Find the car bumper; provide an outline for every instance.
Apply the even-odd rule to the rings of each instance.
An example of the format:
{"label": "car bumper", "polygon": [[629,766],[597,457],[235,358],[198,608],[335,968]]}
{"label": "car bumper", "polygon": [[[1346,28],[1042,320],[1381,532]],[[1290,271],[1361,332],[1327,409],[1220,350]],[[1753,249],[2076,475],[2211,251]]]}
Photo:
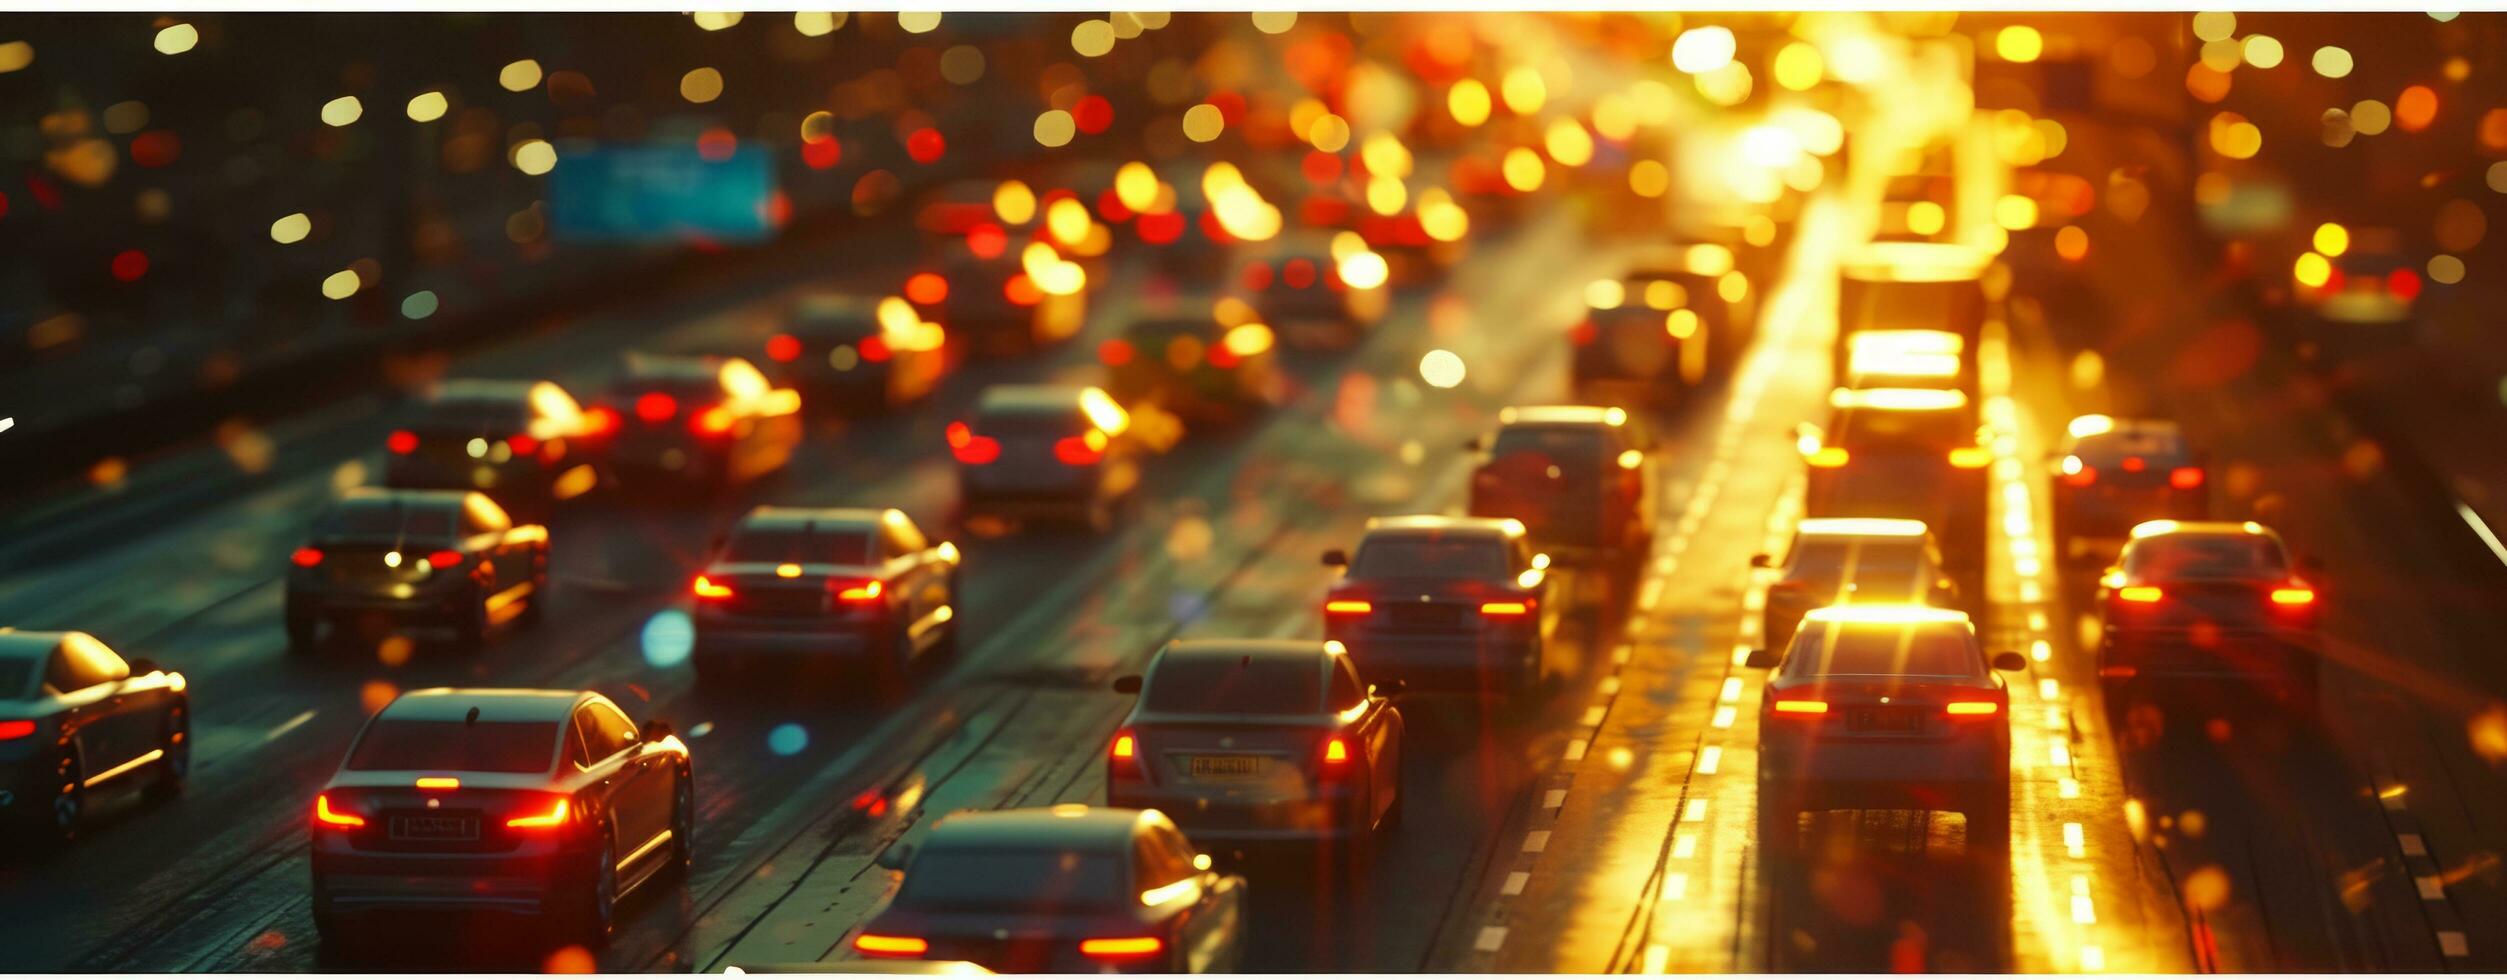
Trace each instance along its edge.
{"label": "car bumper", "polygon": [[569,866],[583,863],[563,855],[512,856],[504,855],[317,855],[313,862],[313,903],[317,913],[329,916],[415,911],[493,912],[529,916],[554,911],[559,898],[583,877]]}
{"label": "car bumper", "polygon": [[2009,781],[2008,743],[1981,738],[1972,740],[1858,744],[1844,740],[1762,742],[1759,765],[1759,781],[1763,800],[1789,801],[1798,809],[1853,808],[1911,808],[1959,810],[1962,802],[2006,788]]}
{"label": "car bumper", "polygon": [[1348,839],[1361,832],[1355,812],[1359,799],[1353,792],[1290,800],[1229,800],[1192,792],[1149,788],[1109,790],[1110,807],[1159,810],[1171,817],[1196,845],[1207,847],[1222,846],[1234,849],[1265,844],[1317,843]]}
{"label": "car bumper", "polygon": [[856,625],[818,629],[807,629],[712,621],[696,620],[693,655],[705,659],[744,658],[801,661],[867,659],[874,649],[871,637],[875,627]]}
{"label": "car bumper", "polygon": [[2214,634],[2198,642],[2189,632],[2109,632],[2099,654],[2100,679],[2110,684],[2224,684],[2286,688],[2313,684],[2318,664],[2308,635],[2296,632]]}
{"label": "car bumper", "polygon": [[1537,637],[1489,637],[1465,634],[1424,636],[1361,630],[1327,630],[1327,638],[1339,640],[1347,647],[1364,680],[1378,685],[1395,679],[1405,682],[1409,693],[1504,693],[1513,689],[1526,674],[1528,663],[1537,661],[1541,645]]}
{"label": "car bumper", "polygon": [[391,619],[433,619],[460,615],[466,612],[467,591],[458,586],[437,591],[413,591],[407,595],[291,589],[285,600],[286,607],[295,614],[325,618],[370,617],[379,616]]}

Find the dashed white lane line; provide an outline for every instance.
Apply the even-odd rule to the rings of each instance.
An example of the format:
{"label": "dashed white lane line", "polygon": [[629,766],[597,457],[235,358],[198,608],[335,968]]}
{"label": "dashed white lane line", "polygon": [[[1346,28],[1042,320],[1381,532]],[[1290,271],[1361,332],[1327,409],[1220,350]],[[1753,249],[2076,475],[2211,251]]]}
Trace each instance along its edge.
{"label": "dashed white lane line", "polygon": [[1705,819],[1709,803],[1707,799],[1699,798],[1690,800],[1685,804],[1681,818],[1681,822],[1700,822]]}
{"label": "dashed white lane line", "polygon": [[2400,834],[2398,840],[2403,854],[2407,856],[2426,857],[2428,853],[2424,840],[2419,834]]}
{"label": "dashed white lane line", "polygon": [[1574,739],[1569,742],[1564,753],[1564,758],[1568,761],[1579,761],[1584,757],[1589,747],[1588,741],[1584,739]]}
{"label": "dashed white lane line", "polygon": [[1483,928],[1475,939],[1474,948],[1480,952],[1496,952],[1502,947],[1508,931],[1506,927],[1498,926],[1489,926]]}
{"label": "dashed white lane line", "polygon": [[1596,704],[1588,707],[1579,724],[1585,727],[1598,726],[1603,720],[1607,712],[1607,704]]}
{"label": "dashed white lane line", "polygon": [[2464,958],[2469,956],[2468,941],[2465,933],[2457,931],[2440,931],[2437,935],[2442,954],[2450,958]]}
{"label": "dashed white lane line", "polygon": [[1543,809],[1556,809],[1562,806],[1567,792],[1563,789],[1550,789],[1544,796]]}
{"label": "dashed white lane line", "polygon": [[1551,835],[1551,831],[1541,830],[1528,833],[1522,845],[1522,850],[1527,853],[1538,853],[1544,851]]}
{"label": "dashed white lane line", "polygon": [[1509,872],[1500,890],[1502,895],[1511,896],[1516,896],[1521,894],[1528,882],[1530,876],[1528,872],[1522,871]]}
{"label": "dashed white lane line", "polygon": [[1702,749],[1695,770],[1698,774],[1707,775],[1712,775],[1718,772],[1723,751],[1721,746],[1708,746]]}
{"label": "dashed white lane line", "polygon": [[316,716],[317,712],[309,709],[276,726],[263,736],[261,740],[265,744],[278,739],[309,722]]}
{"label": "dashed white lane line", "polygon": [[1599,693],[1605,697],[1614,696],[1618,693],[1621,687],[1620,679],[1614,675],[1603,679],[1599,686]]}

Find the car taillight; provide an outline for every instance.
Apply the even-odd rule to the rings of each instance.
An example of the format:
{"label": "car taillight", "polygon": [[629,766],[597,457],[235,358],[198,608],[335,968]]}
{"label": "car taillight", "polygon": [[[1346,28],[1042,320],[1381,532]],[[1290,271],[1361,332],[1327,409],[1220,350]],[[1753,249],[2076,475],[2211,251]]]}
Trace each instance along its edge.
{"label": "car taillight", "polygon": [[296,567],[309,568],[319,566],[324,559],[324,554],[320,549],[308,546],[296,549],[291,556],[291,561]]}
{"label": "car taillight", "polygon": [[1316,282],[1316,267],[1312,260],[1301,257],[1286,262],[1281,275],[1282,281],[1292,289],[1306,289]]}
{"label": "car taillight", "polygon": [[2118,589],[2116,593],[2117,598],[2124,602],[2140,604],[2156,603],[2164,597],[2164,592],[2159,586],[2128,586]]}
{"label": "car taillight", "polygon": [[1248,291],[1257,292],[1263,291],[1271,285],[1274,275],[1273,268],[1266,262],[1257,262],[1248,264],[1243,273],[1243,284]]}
{"label": "car taillight", "polygon": [[768,358],[779,363],[789,363],[798,359],[803,352],[803,345],[797,338],[787,334],[777,334],[768,340],[764,350]]}
{"label": "car taillight", "polygon": [[2082,466],[2075,470],[2067,468],[2061,479],[2064,484],[2076,487],[2081,487],[2093,485],[2097,477],[2097,473],[2094,467]]}
{"label": "car taillight", "polygon": [[1097,959],[1114,960],[1132,959],[1157,955],[1164,950],[1163,940],[1156,937],[1123,937],[1119,938],[1097,938],[1084,940],[1079,944],[1082,955]]}
{"label": "car taillight", "polygon": [[1129,729],[1117,730],[1111,741],[1109,749],[1109,763],[1114,772],[1125,775],[1138,775],[1139,770],[1137,761],[1138,745],[1136,735]]}
{"label": "car taillight", "polygon": [[1983,447],[1970,446],[1952,449],[1947,457],[1952,466],[1963,469],[1973,469],[1985,467],[1992,461],[1991,451]]}
{"label": "car taillight", "polygon": [[387,437],[387,447],[390,452],[399,455],[408,455],[417,449],[419,440],[415,433],[407,430],[396,430]]}
{"label": "car taillight", "polygon": [[1808,454],[1806,460],[1810,466],[1821,468],[1837,468],[1846,465],[1851,457],[1845,449],[1838,447],[1821,447]]}
{"label": "car taillight", "polygon": [[618,413],[613,409],[606,406],[598,406],[588,410],[585,414],[584,429],[586,435],[599,435],[614,431],[621,421]]}
{"label": "car taillight", "polygon": [[29,737],[35,733],[36,723],[31,720],[9,720],[0,722],[0,741],[6,741]]}
{"label": "car taillight", "polygon": [[946,437],[954,456],[960,463],[976,465],[988,464],[998,460],[1000,453],[999,441],[992,437],[975,435],[964,421],[950,423],[946,430]]}
{"label": "car taillight", "polygon": [[694,415],[689,424],[691,431],[702,436],[719,436],[730,432],[737,419],[727,407],[716,404]]}
{"label": "car taillight", "polygon": [[2271,602],[2278,606],[2291,607],[2311,606],[2316,601],[2316,593],[2312,588],[2302,587],[2284,587],[2272,589],[2269,596]]}
{"label": "car taillight", "polygon": [[637,417],[648,424],[659,424],[675,417],[680,410],[676,398],[664,392],[648,392],[638,397],[634,404],[634,410]]}
{"label": "car taillight", "polygon": [[1095,443],[1082,436],[1071,436],[1057,440],[1054,447],[1056,458],[1064,464],[1074,466],[1093,465],[1103,460],[1104,454],[1101,441]]}
{"label": "car taillight", "polygon": [[508,447],[515,456],[530,456],[537,452],[541,444],[536,438],[526,434],[518,434],[506,440]]}
{"label": "car taillight", "polygon": [[1773,706],[1774,712],[1781,714],[1804,715],[1823,715],[1829,711],[1828,702],[1817,700],[1777,700]]}
{"label": "car taillight", "polygon": [[865,602],[878,599],[883,594],[884,586],[879,580],[833,580],[828,583],[828,591],[840,601],[849,602]]}
{"label": "car taillight", "polygon": [[2000,705],[1993,701],[1953,701],[1946,704],[1944,710],[1947,715],[1964,717],[1991,716],[1999,713]]}
{"label": "car taillight", "polygon": [[1578,323],[1571,331],[1571,340],[1575,345],[1584,346],[1593,343],[1598,337],[1598,327],[1592,320],[1587,319]]}
{"label": "car taillight", "polygon": [[548,829],[563,826],[567,821],[570,811],[569,800],[558,798],[544,806],[506,820],[505,827],[519,829]]}
{"label": "car taillight", "polygon": [[928,942],[922,938],[864,933],[856,936],[852,944],[855,951],[867,956],[878,957],[915,957],[923,955],[928,949]]}
{"label": "car taillight", "polygon": [[734,591],[730,585],[713,582],[705,575],[698,575],[694,581],[692,588],[694,595],[701,599],[726,599],[732,597]]}
{"label": "car taillight", "polygon": [[2200,467],[2178,467],[2172,470],[2169,477],[2169,483],[2174,489],[2187,490],[2195,489],[2202,486],[2205,478],[2204,472]]}
{"label": "car taillight", "polygon": [[2147,464],[2143,457],[2135,456],[2128,456],[2121,460],[2120,466],[2123,471],[2134,473],[2142,472],[2147,469]]}
{"label": "car taillight", "polygon": [[1336,735],[1327,737],[1320,747],[1320,759],[1322,770],[1325,775],[1337,775],[1347,769],[1352,757],[1351,747],[1344,738]]}
{"label": "car taillight", "polygon": [[362,816],[334,808],[326,794],[319,794],[317,799],[313,817],[315,824],[319,827],[337,830],[348,830],[363,827],[368,821]]}
{"label": "car taillight", "polygon": [[1494,601],[1482,603],[1479,607],[1479,612],[1483,617],[1500,618],[1510,618],[1524,616],[1530,611],[1531,605],[1530,601]]}
{"label": "car taillight", "polygon": [[457,567],[463,563],[466,556],[458,550],[445,549],[432,552],[426,556],[426,560],[433,569],[439,570]]}
{"label": "car taillight", "polygon": [[1364,600],[1330,600],[1325,603],[1325,611],[1328,615],[1349,616],[1370,614],[1372,610],[1371,602]]}

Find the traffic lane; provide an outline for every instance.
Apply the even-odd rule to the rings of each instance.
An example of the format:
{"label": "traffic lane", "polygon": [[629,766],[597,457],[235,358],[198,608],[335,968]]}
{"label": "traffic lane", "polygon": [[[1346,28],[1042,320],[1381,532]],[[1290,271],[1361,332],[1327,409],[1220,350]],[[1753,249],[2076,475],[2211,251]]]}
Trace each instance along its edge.
{"label": "traffic lane", "polygon": [[[2188,352],[2217,341],[2201,332],[2124,344],[2105,352],[2102,390],[2082,391],[2070,384],[2071,358],[2049,340],[2085,326],[2063,319],[2096,312],[2046,303],[2039,374],[2050,429],[2077,413],[2114,407],[2179,420],[2194,444],[2211,450],[2215,517],[2262,520],[2278,528],[2298,554],[2322,554],[2329,568],[2318,578],[2329,654],[2321,681],[2328,731],[2308,730],[2280,706],[2221,692],[2189,692],[2112,704],[2101,697],[2130,795],[2126,819],[2184,922],[2187,957],[2198,968],[2243,971],[2444,969],[2433,927],[2368,769],[2385,748],[2349,735],[2355,720],[2401,709],[2383,679],[2395,673],[2339,652],[2349,649],[2435,650],[2456,622],[2436,596],[2414,593],[2406,584],[2430,567],[2409,556],[2428,532],[2409,500],[2369,473],[2349,473],[2338,463],[2347,447],[2328,436],[2339,423],[2319,408],[2312,409],[2268,369],[2221,373],[2209,383],[2185,383],[2184,371],[2219,369]],[[2066,568],[2063,591],[2079,658],[2094,659],[2096,577],[2104,562],[2090,560]],[[2447,779],[2431,795],[2448,796]]]}

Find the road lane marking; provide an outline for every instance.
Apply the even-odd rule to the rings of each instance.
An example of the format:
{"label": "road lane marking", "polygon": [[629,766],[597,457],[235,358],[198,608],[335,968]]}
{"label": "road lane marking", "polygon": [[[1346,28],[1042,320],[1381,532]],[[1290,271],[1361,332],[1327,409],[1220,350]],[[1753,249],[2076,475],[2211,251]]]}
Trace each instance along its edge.
{"label": "road lane marking", "polygon": [[2397,836],[2402,852],[2407,856],[2427,857],[2428,853],[2424,840],[2419,834],[2402,834]]}
{"label": "road lane marking", "polygon": [[1689,879],[1687,873],[1673,873],[1665,876],[1658,901],[1677,901],[1685,898]]}
{"label": "road lane marking", "polygon": [[1501,894],[1507,896],[1516,896],[1521,894],[1528,883],[1529,873],[1522,871],[1509,872],[1501,888]]}
{"label": "road lane marking", "polygon": [[2458,931],[2439,931],[2437,935],[2442,954],[2450,958],[2463,958],[2469,956],[2468,943],[2465,933]]}
{"label": "road lane marking", "polygon": [[1704,799],[1692,799],[1685,804],[1682,816],[1682,822],[1698,822],[1704,820],[1707,812],[1709,800]]}
{"label": "road lane marking", "polygon": [[2436,901],[2444,901],[2446,897],[2443,878],[2438,876],[2415,876],[2415,883],[2419,895],[2423,900]]}
{"label": "road lane marking", "polygon": [[1497,926],[1489,926],[1482,929],[1476,938],[1474,945],[1475,950],[1481,952],[1496,952],[1501,948],[1508,932],[1507,927]]}
{"label": "road lane marking", "polygon": [[1607,705],[1603,704],[1589,706],[1580,723],[1587,728],[1597,726],[1601,723],[1607,712]]}
{"label": "road lane marking", "polygon": [[1719,768],[1722,751],[1721,746],[1708,746],[1702,749],[1696,771],[1701,774],[1710,775],[1716,774]]}
{"label": "road lane marking", "polygon": [[1538,853],[1544,851],[1551,835],[1550,831],[1543,830],[1528,833],[1522,846],[1522,850],[1527,853]]}
{"label": "road lane marking", "polygon": [[1719,702],[1729,704],[1737,701],[1742,692],[1743,678],[1736,676],[1730,676],[1725,679],[1718,697]]}
{"label": "road lane marking", "polygon": [[1674,859],[1687,860],[1694,857],[1698,841],[1697,834],[1690,832],[1683,832],[1676,835],[1672,852]]}
{"label": "road lane marking", "polygon": [[1562,806],[1567,792],[1562,789],[1553,789],[1546,792],[1543,804],[1543,809],[1556,809]]}
{"label": "road lane marking", "polygon": [[1575,739],[1568,744],[1565,751],[1565,760],[1570,761],[1579,761],[1584,757],[1590,744],[1584,739]]}
{"label": "road lane marking", "polygon": [[2458,500],[2455,504],[2455,510],[2464,521],[2480,538],[2496,558],[2507,565],[2507,544],[2503,544],[2499,538],[2470,506]]}
{"label": "road lane marking", "polygon": [[1620,678],[1615,675],[1601,679],[1598,692],[1607,697],[1614,696],[1619,692],[1621,685]]}
{"label": "road lane marking", "polygon": [[1720,729],[1728,729],[1732,726],[1736,717],[1735,709],[1731,706],[1727,705],[1717,709],[1712,721],[1712,727]]}
{"label": "road lane marking", "polygon": [[309,709],[274,727],[261,738],[261,743],[266,744],[282,737],[309,722],[316,716],[317,712]]}
{"label": "road lane marking", "polygon": [[2085,857],[2085,835],[2083,825],[2077,822],[2065,822],[2063,826],[2062,835],[2068,856],[2076,859]]}

